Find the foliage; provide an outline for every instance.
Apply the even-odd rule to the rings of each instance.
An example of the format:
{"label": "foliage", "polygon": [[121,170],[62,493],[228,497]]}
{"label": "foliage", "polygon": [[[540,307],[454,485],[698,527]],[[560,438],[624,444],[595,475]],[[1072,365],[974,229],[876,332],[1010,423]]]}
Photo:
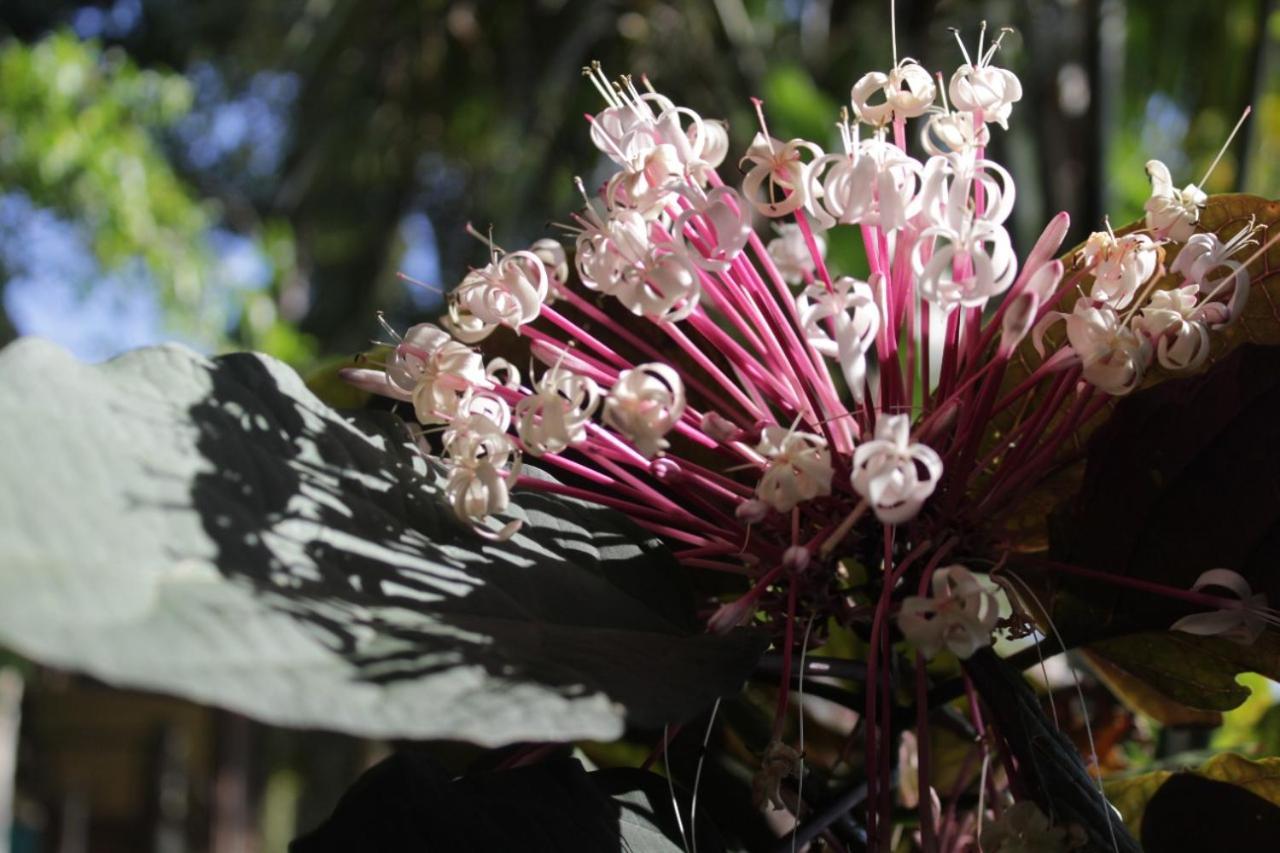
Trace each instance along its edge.
{"label": "foliage", "polygon": [[[547,495],[528,495],[512,513],[528,532],[480,548],[448,512],[438,470],[430,470],[394,417],[346,420],[314,398],[286,366],[264,357],[228,356],[211,362],[178,347],[140,350],[101,366],[82,366],[51,344],[26,339],[8,348],[0,362],[3,439],[30,451],[12,462],[47,472],[33,486],[43,497],[8,495],[3,504],[0,636],[19,652],[124,683],[170,691],[284,724],[333,728],[369,736],[466,739],[493,745],[525,739],[617,738],[624,722],[651,727],[682,720],[743,682],[762,646],[762,639],[745,631],[721,637],[691,633],[692,611],[683,577],[666,549],[605,509]],[[67,520],[44,514],[45,502],[72,492],[87,503]],[[49,418],[50,405],[76,398],[76,418]]]}
{"label": "foliage", "polygon": [[[0,187],[25,194],[36,204],[72,218],[83,229],[102,269],[114,271],[140,259],[175,331],[217,349],[233,342],[260,347],[297,361],[307,359],[309,344],[276,315],[270,294],[232,288],[219,279],[207,233],[219,222],[218,204],[200,198],[174,168],[159,136],[189,111],[193,95],[190,83],[182,76],[139,67],[119,48],[106,48],[62,31],[30,45],[9,39],[0,48]],[[292,248],[288,231],[276,226],[261,237],[260,250],[274,261],[277,281],[290,273]],[[78,282],[86,290],[93,282]]]}

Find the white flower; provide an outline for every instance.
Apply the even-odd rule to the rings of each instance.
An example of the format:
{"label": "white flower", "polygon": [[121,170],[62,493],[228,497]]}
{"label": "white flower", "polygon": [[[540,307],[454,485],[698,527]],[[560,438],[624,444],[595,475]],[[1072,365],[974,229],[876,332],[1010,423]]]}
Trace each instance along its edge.
{"label": "white flower", "polygon": [[[904,59],[886,74],[882,72],[868,72],[854,84],[851,90],[851,102],[856,115],[862,121],[873,126],[883,126],[899,119],[913,118],[922,115],[933,102],[936,96],[936,88],[930,73],[912,59]],[[877,103],[871,103],[875,95],[883,95],[883,100]]]}
{"label": "white flower", "polygon": [[[443,433],[444,460],[450,468],[445,493],[456,516],[483,532],[482,522],[486,517],[505,511],[509,505],[509,486],[520,475],[520,458],[503,425],[494,421],[488,413],[478,410],[455,417]],[[500,539],[509,538],[521,524],[513,520],[491,536]]]}
{"label": "white flower", "polygon": [[659,363],[647,363],[622,372],[607,397],[604,408],[604,422],[628,438],[639,452],[646,457],[652,457],[662,452],[669,445],[664,436],[673,429],[683,414],[686,403],[684,387],[679,374],[669,366]]}
{"label": "white flower", "polygon": [[1127,307],[1141,286],[1151,278],[1159,262],[1159,252],[1156,244],[1146,234],[1129,234],[1117,238],[1109,232],[1093,232],[1087,240],[1082,253],[1083,260],[1093,274],[1094,282],[1089,295],[1093,300],[1105,302],[1117,310]]}
{"label": "white flower", "polygon": [[468,346],[452,339],[448,333],[429,322],[411,327],[393,352],[386,372],[391,384],[408,394],[413,403],[417,419],[424,424],[443,423],[454,417],[467,394],[473,389],[487,385],[489,380],[481,355]]}
{"label": "white flower", "polygon": [[833,472],[830,454],[825,440],[818,435],[786,429],[776,424],[764,427],[757,451],[767,459],[764,473],[756,488],[757,497],[778,512],[789,512],[801,502],[829,494]]}
{"label": "white flower", "polygon": [[969,154],[990,144],[990,131],[985,122],[976,122],[972,114],[965,112],[946,111],[940,109],[931,112],[921,133],[921,145],[931,155]]}
{"label": "white flower", "polygon": [[611,209],[627,208],[635,210],[647,219],[652,220],[663,214],[674,201],[685,168],[674,146],[661,144],[649,151],[640,161],[635,168],[622,171],[611,178],[606,186],[606,199]]}
{"label": "white flower", "polygon": [[1146,226],[1152,230],[1157,238],[1167,238],[1177,242],[1185,242],[1193,235],[1208,196],[1195,184],[1189,184],[1181,190],[1174,188],[1169,170],[1163,162],[1154,159],[1147,162],[1146,169],[1152,185],[1152,195],[1144,205]]}
{"label": "white flower", "polygon": [[[695,265],[705,270],[718,272],[726,270],[741,252],[752,232],[750,210],[736,191],[729,187],[719,186],[698,199],[686,192],[692,203],[672,222],[671,233],[682,248],[685,256]],[[701,229],[695,228],[695,216],[701,225]]]}
{"label": "white flower", "polygon": [[1228,569],[1219,568],[1209,570],[1200,575],[1191,589],[1196,592],[1212,587],[1224,589],[1238,600],[1231,605],[1215,611],[1182,617],[1171,626],[1171,630],[1203,636],[1219,636],[1243,645],[1249,645],[1255,642],[1269,623],[1274,622],[1274,615],[1267,606],[1265,593],[1254,594],[1248,582],[1239,574]]}
{"label": "white flower", "polygon": [[[779,217],[796,211],[809,203],[808,175],[811,163],[822,157],[824,152],[816,144],[800,139],[794,139],[784,143],[758,132],[747,153],[741,160],[740,167],[750,166],[743,180],[742,193],[760,214],[770,217]],[[804,159],[805,153],[809,155],[809,162]]]}
{"label": "white flower", "polygon": [[683,319],[696,308],[701,290],[696,270],[685,255],[673,243],[657,244],[649,240],[649,223],[635,210],[615,210],[606,221],[588,221],[577,241],[577,264],[584,286],[614,296],[634,314],[665,322]]}
{"label": "white flower", "polygon": [[[767,252],[786,282],[790,284],[797,284],[805,281],[807,275],[812,275],[816,267],[815,261],[799,225],[792,223],[774,225],[778,235],[767,244]],[[826,240],[824,235],[815,232],[812,237],[821,254],[825,256]]]}
{"label": "white flower", "polygon": [[636,274],[626,277],[614,294],[624,306],[634,314],[659,322],[675,322],[686,318],[697,306],[701,292],[700,284],[697,273],[687,258],[664,247],[653,247]]}
{"label": "white flower", "polygon": [[483,268],[470,272],[450,295],[447,325],[458,339],[467,343],[474,343],[486,338],[499,324],[515,329],[537,318],[548,293],[548,277],[542,260],[530,250],[509,253]]}
{"label": "white flower", "polygon": [[1207,232],[1192,235],[1178,253],[1170,267],[1172,273],[1184,275],[1187,283],[1197,285],[1209,300],[1219,296],[1228,297],[1220,317],[1215,318],[1214,325],[1225,324],[1235,320],[1243,309],[1248,297],[1251,277],[1242,262],[1232,259],[1242,249],[1257,243],[1256,234],[1264,228],[1252,220],[1224,243],[1215,234]]}
{"label": "white flower", "polygon": [[[958,305],[965,307],[983,307],[989,298],[1007,290],[1017,274],[1017,264],[1007,231],[1001,226],[977,218],[969,218],[957,228],[950,225],[934,225],[924,229],[912,249],[911,260],[917,278],[917,287],[920,297],[946,310]],[[931,246],[933,251],[926,262],[925,249]]]}
{"label": "white flower", "polygon": [[705,175],[719,167],[725,159],[729,151],[730,143],[727,124],[719,120],[700,120],[689,126],[688,133],[691,145],[698,153],[699,162],[691,169],[696,178],[705,183]]}
{"label": "white flower", "polygon": [[421,323],[409,328],[392,352],[386,368],[386,376],[390,382],[403,391],[412,392],[415,388],[428,363],[439,349],[453,340],[452,336],[446,331],[431,323]]}
{"label": "white flower", "polygon": [[589,208],[592,219],[578,236],[576,244],[575,262],[584,286],[609,295],[615,294],[627,278],[634,275],[633,269],[642,263],[650,248],[649,225],[638,212],[629,210],[613,211],[607,220],[600,221]]}
{"label": "white flower", "polygon": [[[989,160],[960,156],[933,156],[925,164],[922,175],[919,210],[929,224],[960,230],[966,221],[975,220],[995,225],[1002,224],[1012,212],[1016,195],[1015,185],[1011,176],[1002,166]],[[981,216],[972,201],[975,196],[975,184],[980,184],[985,201]]]}
{"label": "white flower", "polygon": [[880,327],[880,311],[870,285],[849,277],[842,277],[834,281],[832,291],[820,284],[811,285],[796,297],[799,324],[808,342],[823,356],[836,359],[842,369],[851,393],[859,403],[864,399],[866,374],[866,355],[872,347]]}
{"label": "white flower", "polygon": [[957,564],[937,569],[931,578],[932,597],[909,596],[903,600],[898,617],[898,625],[905,638],[927,658],[933,658],[945,647],[959,658],[967,659],[977,650],[990,644],[991,633],[999,617],[998,603],[995,595],[982,586],[964,566]]}
{"label": "white flower", "polygon": [[[582,70],[609,106],[591,119],[591,139],[600,150],[629,172],[641,172],[655,149],[664,146],[671,150],[663,159],[673,159],[681,168],[699,179],[722,162],[729,141],[722,123],[705,121],[694,111],[674,105],[671,100],[654,91],[638,92],[630,77],[623,77],[615,85],[607,79],[597,62]],[[687,118],[689,127],[682,125]]]}
{"label": "white flower", "polygon": [[879,520],[887,524],[901,523],[913,518],[934,490],[944,469],[941,459],[931,447],[910,440],[910,418],[906,415],[881,415],[876,422],[875,439],[862,444],[855,449],[851,479],[854,490],[869,502]]}
{"label": "white flower", "polygon": [[558,289],[568,280],[568,267],[566,253],[562,244],[557,240],[549,238],[541,238],[531,245],[529,251],[539,258],[542,262],[550,280],[546,303],[551,304],[559,296]]}
{"label": "white flower", "polygon": [[1022,800],[1007,808],[998,820],[988,824],[981,834],[981,849],[987,853],[1066,853],[1084,845],[1087,839],[1080,826],[1055,827],[1034,802],[1029,800]]}
{"label": "white flower", "polygon": [[980,53],[976,66],[967,61],[953,73],[948,89],[952,105],[958,112],[979,113],[982,121],[998,123],[1001,127],[1007,129],[1007,121],[1014,103],[1022,98],[1022,90],[1018,78],[1010,71],[989,65],[1007,29],[992,44],[984,53]]}
{"label": "white flower", "polygon": [[1200,366],[1208,358],[1210,342],[1207,325],[1197,319],[1197,285],[1187,285],[1178,289],[1155,291],[1134,322],[1135,327],[1146,333],[1156,344],[1156,357],[1161,365],[1172,370],[1189,370]]}
{"label": "white flower", "polygon": [[1076,304],[1071,315],[1058,315],[1065,316],[1068,340],[1072,349],[1080,357],[1084,378],[1104,392],[1114,395],[1125,395],[1137,387],[1150,360],[1150,345],[1147,339],[1123,324],[1114,310],[1105,304],[1094,305],[1082,298]]}
{"label": "white flower", "polygon": [[599,388],[593,380],[557,366],[547,370],[538,381],[532,394],[524,397],[516,404],[515,413],[518,434],[529,452],[535,455],[559,452],[567,447],[579,444],[586,439],[586,426],[600,403]]}
{"label": "white flower", "polygon": [[824,226],[829,227],[835,223],[872,225],[890,231],[902,228],[915,213],[917,206],[916,200],[921,180],[921,164],[896,146],[880,140],[869,140],[859,143],[851,143],[849,153],[827,155],[815,161],[812,173],[814,180],[826,169],[819,193],[811,189],[811,195],[821,196],[821,205],[814,207],[814,211]]}

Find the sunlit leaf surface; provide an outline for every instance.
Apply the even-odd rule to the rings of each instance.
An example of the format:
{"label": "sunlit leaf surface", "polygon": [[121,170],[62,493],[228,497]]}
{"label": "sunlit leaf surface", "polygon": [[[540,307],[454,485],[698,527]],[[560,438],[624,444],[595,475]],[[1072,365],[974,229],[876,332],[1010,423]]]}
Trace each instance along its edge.
{"label": "sunlit leaf surface", "polygon": [[372,736],[447,737],[483,742],[618,736],[627,722],[650,727],[685,718],[743,682],[763,644],[751,633],[717,637],[695,633],[687,591],[667,550],[608,510],[539,494],[519,496],[524,529],[508,543],[491,544],[456,523],[440,498],[438,474],[410,447],[404,425],[389,416],[349,421],[319,402],[287,367],[264,357],[239,354],[209,361],[177,346],[138,351],[103,365],[85,366],[50,344],[26,339],[0,354],[0,421],[6,482],[22,485],[0,494],[0,641],[44,663],[84,671],[112,682],[168,692],[228,707],[273,723],[330,728]]}

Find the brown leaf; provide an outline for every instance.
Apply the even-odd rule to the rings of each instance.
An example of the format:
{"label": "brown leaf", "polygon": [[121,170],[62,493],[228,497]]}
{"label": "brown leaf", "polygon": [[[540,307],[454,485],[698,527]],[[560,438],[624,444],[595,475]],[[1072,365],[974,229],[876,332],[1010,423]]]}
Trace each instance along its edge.
{"label": "brown leaf", "polygon": [[[1044,550],[1048,537],[1046,510],[1057,506],[1078,477],[1089,437],[1109,419],[1115,407],[1114,402],[1068,437],[1058,458],[1057,473],[997,517],[994,526],[1023,551]],[[1211,355],[1203,372],[1243,343],[1280,345],[1280,244],[1276,244],[1249,266],[1251,293],[1238,323],[1212,334]],[[1224,240],[1246,227],[1251,217],[1268,229],[1260,234],[1263,242],[1274,233],[1271,227],[1280,222],[1280,203],[1241,193],[1211,196],[1202,214],[1201,229],[1215,233]],[[1017,350],[1006,373],[1002,391],[1010,392],[1043,361],[1028,338]],[[988,447],[1044,402],[1042,391],[992,419]],[[1046,353],[1052,353],[1065,343],[1065,329],[1058,323],[1045,334]],[[1165,380],[1188,374],[1174,374],[1155,366],[1148,372],[1142,388],[1150,388]],[[1068,272],[1077,264],[1082,246],[1078,246],[1062,257]],[[1068,292],[1056,310],[1069,312],[1080,294]],[[1180,277],[1165,276],[1156,287],[1167,290],[1179,283]],[[1141,220],[1118,230],[1117,234],[1129,233],[1144,227]],[[1178,246],[1169,246],[1165,261],[1167,267],[1176,258]],[[1087,293],[1092,278],[1084,277],[1080,288]]]}

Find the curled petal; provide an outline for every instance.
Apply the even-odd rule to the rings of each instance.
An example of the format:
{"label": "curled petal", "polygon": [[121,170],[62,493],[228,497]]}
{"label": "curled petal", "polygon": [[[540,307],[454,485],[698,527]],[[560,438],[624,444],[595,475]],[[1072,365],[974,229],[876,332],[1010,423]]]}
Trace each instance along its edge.
{"label": "curled petal", "polygon": [[923,444],[910,442],[910,421],[907,415],[888,415],[877,419],[875,438],[860,445],[854,452],[851,484],[857,493],[868,500],[879,520],[887,524],[904,522],[914,517],[934,490],[943,470],[942,460],[934,450]]}
{"label": "curled petal", "polygon": [[1188,184],[1182,191],[1174,188],[1168,168],[1160,160],[1149,160],[1145,167],[1152,184],[1152,195],[1144,205],[1146,225],[1158,239],[1164,238],[1179,242],[1186,242],[1194,233],[1208,196],[1194,184]]}
{"label": "curled petal", "polygon": [[604,422],[627,437],[642,455],[652,458],[670,446],[664,436],[673,429],[683,414],[686,401],[684,387],[679,375],[668,365],[650,362],[622,372],[605,401]]}
{"label": "curled petal", "polygon": [[778,512],[788,512],[802,502],[820,496],[829,495],[833,471],[830,454],[825,440],[818,435],[786,429],[771,424],[764,429],[757,451],[767,459],[764,473],[756,489],[757,497]]}

